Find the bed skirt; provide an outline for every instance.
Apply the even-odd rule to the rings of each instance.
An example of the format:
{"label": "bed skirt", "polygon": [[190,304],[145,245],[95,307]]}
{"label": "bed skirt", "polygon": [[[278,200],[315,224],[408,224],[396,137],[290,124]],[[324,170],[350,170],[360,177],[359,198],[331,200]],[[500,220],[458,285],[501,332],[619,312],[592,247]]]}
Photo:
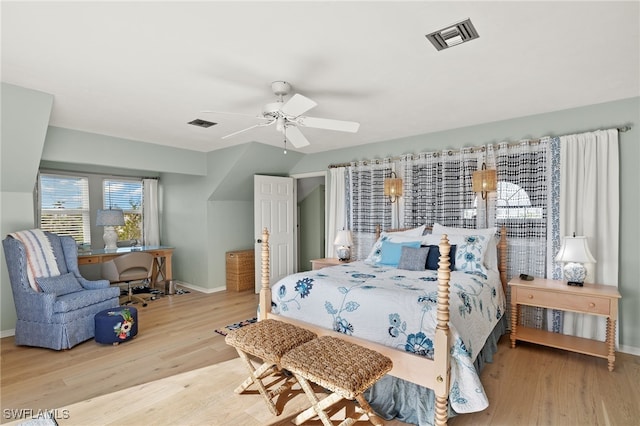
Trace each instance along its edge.
{"label": "bed skirt", "polygon": [[[370,404],[376,413],[387,420],[397,419],[406,423],[418,425],[434,425],[435,396],[433,390],[392,376],[386,375],[373,386],[365,392],[365,398]],[[474,363],[475,368],[479,375],[486,364],[493,362],[493,356],[497,351],[499,338],[507,332],[507,323],[506,316],[504,315],[494,328],[476,359]],[[449,406],[449,418],[457,415]]]}

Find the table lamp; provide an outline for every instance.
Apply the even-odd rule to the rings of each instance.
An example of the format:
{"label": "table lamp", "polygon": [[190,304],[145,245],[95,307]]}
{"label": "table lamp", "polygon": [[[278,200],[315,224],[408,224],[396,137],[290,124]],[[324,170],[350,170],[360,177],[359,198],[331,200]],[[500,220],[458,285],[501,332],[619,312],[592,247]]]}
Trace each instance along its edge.
{"label": "table lamp", "polygon": [[587,242],[586,236],[575,236],[575,232],[572,237],[564,237],[562,245],[555,260],[558,262],[562,262],[566,263],[563,269],[564,274],[564,278],[568,280],[568,285],[577,286],[582,286],[586,277],[586,269],[583,263],[595,263],[596,261],[590,252]]}
{"label": "table lamp", "polygon": [[122,226],[125,224],[123,210],[119,209],[100,209],[97,212],[96,226],[104,226],[104,230],[103,239],[105,243],[105,249],[110,250],[117,250],[117,234],[113,226]]}
{"label": "table lamp", "polygon": [[334,241],[334,245],[337,246],[336,251],[337,256],[340,261],[345,262],[350,259],[350,247],[353,243],[351,233],[349,230],[341,230],[337,232],[336,237]]}

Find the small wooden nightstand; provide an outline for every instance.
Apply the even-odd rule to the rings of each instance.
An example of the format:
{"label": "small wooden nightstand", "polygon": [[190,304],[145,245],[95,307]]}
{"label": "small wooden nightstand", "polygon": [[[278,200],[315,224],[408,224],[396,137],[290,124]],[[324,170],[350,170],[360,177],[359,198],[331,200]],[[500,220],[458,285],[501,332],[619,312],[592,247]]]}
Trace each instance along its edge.
{"label": "small wooden nightstand", "polygon": [[321,269],[325,267],[338,265],[346,263],[348,263],[351,261],[340,261],[339,259],[335,258],[323,258],[321,259],[317,259],[311,260],[312,268],[312,270],[316,270]]}
{"label": "small wooden nightstand", "polygon": [[[613,370],[615,361],[615,334],[618,311],[618,300],[621,296],[616,287],[603,285],[585,283],[583,287],[568,286],[565,281],[536,278],[532,281],[525,281],[517,277],[508,282],[511,289],[511,347],[514,348],[517,340],[525,341],[603,358],[607,359],[609,372]],[[518,326],[518,305],[525,305],[603,316],[607,318],[606,338],[605,342]]]}

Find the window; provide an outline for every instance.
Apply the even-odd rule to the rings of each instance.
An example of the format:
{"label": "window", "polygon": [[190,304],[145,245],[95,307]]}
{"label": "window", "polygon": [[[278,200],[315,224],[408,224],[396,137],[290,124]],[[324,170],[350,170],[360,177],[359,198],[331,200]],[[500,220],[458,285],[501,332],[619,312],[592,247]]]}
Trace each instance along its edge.
{"label": "window", "polygon": [[[528,194],[522,187],[514,183],[502,181],[497,182],[496,201],[496,219],[502,220],[515,219],[543,219],[543,209],[540,207],[533,207]],[[477,202],[482,197],[478,194],[475,196],[473,208],[464,210],[464,215],[465,219],[470,219],[476,216]]]}
{"label": "window", "polygon": [[88,178],[81,176],[46,174],[39,174],[39,228],[58,234],[72,236],[78,244],[91,244],[90,229],[90,216],[89,201]]}
{"label": "window", "polygon": [[135,240],[142,241],[142,209],[143,189],[141,180],[121,179],[103,179],[103,208],[107,209],[111,208],[116,209],[122,209],[125,217],[125,225],[116,228],[118,235],[118,241]]}

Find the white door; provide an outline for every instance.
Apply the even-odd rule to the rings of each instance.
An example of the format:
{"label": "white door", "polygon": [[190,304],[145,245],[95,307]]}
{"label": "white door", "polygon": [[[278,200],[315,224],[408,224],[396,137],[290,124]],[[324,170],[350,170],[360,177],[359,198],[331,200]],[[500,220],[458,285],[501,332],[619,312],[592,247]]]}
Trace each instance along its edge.
{"label": "white door", "polygon": [[295,187],[293,178],[258,175],[254,175],[254,217],[255,249],[255,292],[259,293],[261,286],[261,241],[263,229],[267,228],[269,232],[270,260],[270,283],[274,283],[281,278],[294,272],[295,234],[296,221],[295,216]]}

